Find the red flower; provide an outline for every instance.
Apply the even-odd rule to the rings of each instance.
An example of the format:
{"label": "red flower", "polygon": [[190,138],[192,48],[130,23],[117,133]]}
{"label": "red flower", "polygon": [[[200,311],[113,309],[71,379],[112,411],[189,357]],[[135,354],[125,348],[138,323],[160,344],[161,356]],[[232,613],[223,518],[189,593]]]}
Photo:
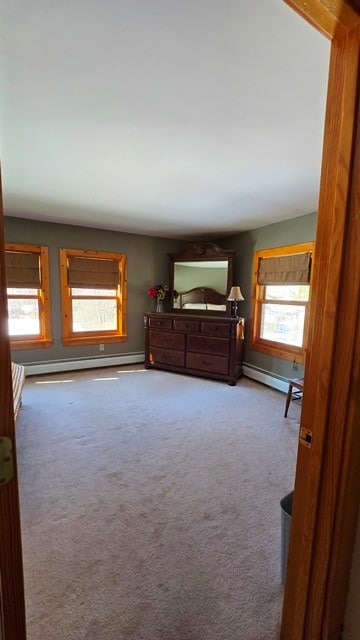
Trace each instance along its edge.
{"label": "red flower", "polygon": [[152,287],[148,289],[147,295],[152,298],[156,298],[157,296],[157,289],[154,287]]}
{"label": "red flower", "polygon": [[179,295],[177,291],[175,290],[170,290],[168,286],[169,285],[165,285],[159,284],[157,286],[151,287],[147,290],[147,295],[152,298],[156,298],[162,300],[167,299],[165,298],[171,297],[175,299],[177,299],[178,295]]}

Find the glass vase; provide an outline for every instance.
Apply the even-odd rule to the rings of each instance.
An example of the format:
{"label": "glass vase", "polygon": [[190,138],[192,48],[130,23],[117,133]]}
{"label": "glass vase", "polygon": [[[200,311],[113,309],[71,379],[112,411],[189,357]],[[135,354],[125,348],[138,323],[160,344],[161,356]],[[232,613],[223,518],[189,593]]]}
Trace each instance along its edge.
{"label": "glass vase", "polygon": [[156,299],[155,312],[159,313],[163,313],[164,309],[163,302],[163,300],[158,298]]}

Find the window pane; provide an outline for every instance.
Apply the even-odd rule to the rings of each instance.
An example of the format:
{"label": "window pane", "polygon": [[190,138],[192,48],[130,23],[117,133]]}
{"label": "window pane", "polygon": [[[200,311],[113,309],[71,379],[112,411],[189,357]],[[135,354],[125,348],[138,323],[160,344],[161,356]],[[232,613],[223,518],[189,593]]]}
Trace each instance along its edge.
{"label": "window pane", "polygon": [[264,339],[300,347],[303,345],[304,322],[305,316],[305,307],[295,305],[263,304],[261,322],[260,337]]}
{"label": "window pane", "polygon": [[88,300],[84,299],[80,300],[72,300],[73,324],[72,328],[73,332],[106,331],[117,331],[117,307],[116,300]]}
{"label": "window pane", "polygon": [[90,297],[97,297],[101,296],[112,297],[116,297],[117,291],[115,290],[103,289],[105,290],[95,289],[73,288],[72,287],[71,292],[73,296],[81,296],[89,298]]}
{"label": "window pane", "polygon": [[270,300],[288,300],[309,301],[309,285],[266,285],[265,290],[265,299]]}
{"label": "window pane", "polygon": [[36,299],[8,299],[9,329],[10,336],[29,335],[40,335],[40,322],[38,300]]}
{"label": "window pane", "polygon": [[28,295],[33,295],[37,297],[38,293],[38,289],[28,288],[7,288],[7,291],[8,295],[15,295],[19,296]]}

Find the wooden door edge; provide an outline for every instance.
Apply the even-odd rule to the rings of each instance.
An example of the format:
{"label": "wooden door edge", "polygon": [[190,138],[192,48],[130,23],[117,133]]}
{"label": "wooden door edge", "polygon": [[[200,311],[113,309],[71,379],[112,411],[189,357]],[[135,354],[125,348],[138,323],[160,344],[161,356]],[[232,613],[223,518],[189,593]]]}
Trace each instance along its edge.
{"label": "wooden door edge", "polygon": [[[329,82],[336,85],[338,69],[334,70],[335,62],[343,64],[342,91],[347,87],[347,96],[339,112],[344,121],[345,131],[338,131],[338,140],[334,131],[335,119],[329,127],[329,100],[327,107],[326,121],[328,141],[324,139],[324,155],[319,209],[318,234],[320,229],[321,243],[317,243],[318,271],[330,269],[335,277],[335,282],[329,277],[318,277],[315,287],[323,286],[324,292],[317,291],[317,316],[315,320],[319,327],[312,337],[318,339],[305,366],[305,378],[302,423],[306,428],[319,428],[314,440],[312,452],[299,448],[298,465],[293,508],[293,519],[281,630],[281,639],[286,640],[312,640],[338,638],[339,621],[344,614],[344,607],[338,607],[338,616],[326,619],[326,613],[334,596],[331,590],[331,584],[344,584],[349,576],[349,552],[332,533],[335,529],[336,516],[349,505],[345,500],[343,506],[338,501],[341,489],[341,482],[351,475],[351,460],[337,456],[336,462],[331,460],[333,453],[327,445],[329,419],[333,421],[338,407],[331,406],[333,415],[329,414],[331,395],[334,391],[330,373],[335,360],[336,349],[344,337],[339,333],[336,320],[336,305],[340,287],[345,285],[340,280],[342,264],[347,258],[344,242],[349,221],[347,206],[352,146],[347,139],[344,149],[342,137],[352,135],[356,97],[358,72],[356,67],[359,57],[359,17],[355,29],[349,30],[348,25],[336,30],[332,46],[333,57]],[[342,399],[342,422],[337,438],[345,442],[353,425],[344,418],[344,410],[351,395],[349,386]],[[330,481],[332,491],[330,512],[320,508],[324,501],[328,501],[329,477],[329,460],[341,473],[336,479],[336,486]],[[352,541],[355,527],[354,517],[359,505],[358,495],[355,491],[347,516],[351,528]],[[355,324],[354,313],[358,301],[354,300],[350,316],[344,306],[337,310]],[[346,121],[342,112],[344,105],[348,111],[351,100],[353,104],[351,117]],[[319,539],[319,533],[327,532],[326,553],[322,552],[323,540]],[[347,62],[348,47],[352,47],[352,63]],[[333,229],[329,228],[328,211],[332,211]],[[331,198],[324,197],[324,190],[332,191]],[[305,478],[300,480],[298,471],[301,466]],[[323,636],[321,629],[326,626],[329,635]],[[326,3],[316,1],[308,4],[322,6]],[[296,1],[287,4],[304,5]],[[316,27],[316,15],[311,22]],[[332,312],[335,317],[325,317]],[[322,24],[319,31],[325,32]],[[323,359],[322,370],[319,364]],[[324,314],[320,320],[318,314]]]}
{"label": "wooden door edge", "polygon": [[7,328],[7,310],[5,264],[5,244],[3,222],[3,210],[1,190],[1,173],[0,175],[0,335],[0,377],[1,381],[0,390],[0,415],[1,435],[11,437],[13,446],[13,453],[15,474],[13,479],[5,485],[0,486],[1,497],[0,502],[0,543],[1,608],[4,640],[26,640],[25,602],[21,538],[20,512],[17,474],[14,419],[10,345]]}

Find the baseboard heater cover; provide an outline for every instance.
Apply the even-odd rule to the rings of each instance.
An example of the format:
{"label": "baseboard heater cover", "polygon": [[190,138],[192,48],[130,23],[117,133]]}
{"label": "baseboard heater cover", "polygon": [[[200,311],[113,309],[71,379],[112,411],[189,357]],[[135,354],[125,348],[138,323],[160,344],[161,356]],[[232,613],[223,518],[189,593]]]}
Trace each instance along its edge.
{"label": "baseboard heater cover", "polygon": [[[143,353],[133,353],[115,356],[85,358],[79,359],[63,360],[34,363],[25,364],[25,375],[28,376],[63,372],[76,370],[118,366],[130,364],[140,364],[144,362],[145,354]],[[288,388],[288,383],[286,379],[278,377],[271,372],[260,369],[243,362],[243,375],[283,392],[287,392]]]}
{"label": "baseboard heater cover", "polygon": [[101,357],[84,358],[67,360],[63,360],[34,363],[25,364],[25,376],[39,375],[51,373],[56,373],[76,370],[118,366],[130,364],[138,364],[144,362],[145,356],[144,352],[140,353],[133,353],[115,356]]}
{"label": "baseboard heater cover", "polygon": [[243,362],[243,375],[247,377],[255,380],[271,387],[275,389],[287,393],[289,384],[287,379],[282,378],[271,372],[257,368],[252,365]]}

